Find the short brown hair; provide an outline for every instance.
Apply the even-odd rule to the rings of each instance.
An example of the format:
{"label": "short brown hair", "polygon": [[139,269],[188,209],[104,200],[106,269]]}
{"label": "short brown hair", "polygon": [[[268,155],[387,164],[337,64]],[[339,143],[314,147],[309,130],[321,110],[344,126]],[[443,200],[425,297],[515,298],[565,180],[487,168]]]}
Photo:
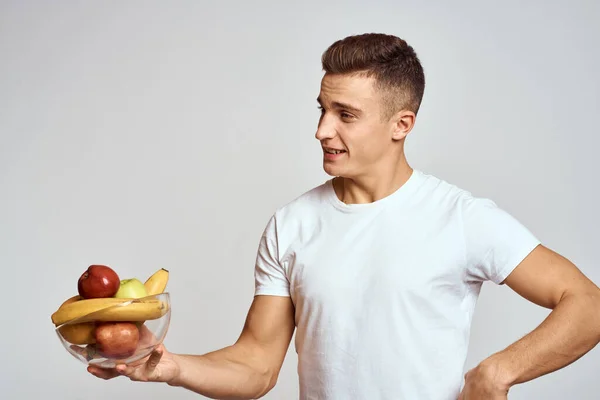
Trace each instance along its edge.
{"label": "short brown hair", "polygon": [[322,67],[325,73],[336,74],[361,74],[369,77],[374,76],[376,83],[376,88],[381,91],[384,102],[384,118],[389,118],[395,113],[403,109],[407,109],[417,114],[421,104],[425,85],[425,79],[423,69],[414,49],[404,40],[392,35],[377,33],[367,33],[359,35],[349,36],[333,43],[322,55]]}

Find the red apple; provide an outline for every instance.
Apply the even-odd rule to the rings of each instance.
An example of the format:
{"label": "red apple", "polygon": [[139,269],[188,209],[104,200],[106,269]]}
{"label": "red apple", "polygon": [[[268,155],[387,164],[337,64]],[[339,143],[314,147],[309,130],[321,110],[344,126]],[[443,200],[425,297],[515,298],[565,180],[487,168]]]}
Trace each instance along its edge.
{"label": "red apple", "polygon": [[120,279],[116,272],[108,266],[100,265],[91,265],[80,277],[78,281],[78,291],[80,296],[85,299],[96,298],[104,298],[114,296],[117,292],[120,286]]}
{"label": "red apple", "polygon": [[102,322],[97,324],[94,335],[96,342],[96,348],[99,354],[108,358],[119,358],[121,359],[129,357],[135,353],[139,342],[139,330],[136,324],[131,322]]}

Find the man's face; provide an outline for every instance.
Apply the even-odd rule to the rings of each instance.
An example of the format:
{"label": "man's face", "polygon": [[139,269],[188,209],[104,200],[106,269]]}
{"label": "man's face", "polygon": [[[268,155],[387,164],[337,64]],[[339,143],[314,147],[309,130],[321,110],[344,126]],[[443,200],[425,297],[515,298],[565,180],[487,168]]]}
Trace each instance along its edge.
{"label": "man's face", "polygon": [[326,74],[322,79],[320,92],[318,100],[321,110],[321,115],[315,137],[319,140],[323,149],[323,164],[325,172],[332,176],[340,176],[348,178],[356,178],[371,174],[377,171],[377,166],[389,159],[389,155],[392,149],[393,123],[389,121],[382,121],[382,108],[380,95],[373,87],[374,79],[356,75],[332,75]]}

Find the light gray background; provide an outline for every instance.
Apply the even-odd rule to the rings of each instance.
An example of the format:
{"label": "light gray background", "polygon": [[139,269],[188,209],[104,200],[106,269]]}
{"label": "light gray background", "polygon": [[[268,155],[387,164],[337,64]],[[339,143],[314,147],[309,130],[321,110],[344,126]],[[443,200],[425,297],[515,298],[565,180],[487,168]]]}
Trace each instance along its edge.
{"label": "light gray background", "polygon": [[[598,263],[598,137],[600,49],[599,3],[594,1],[464,2],[338,1],[319,2],[240,1],[197,1],[61,2],[3,1],[0,10],[0,260],[2,271],[2,356],[0,370],[3,399],[197,399],[197,395],[164,385],[133,383],[123,378],[107,382],[94,378],[61,347],[49,316],[64,299],[76,293],[76,279],[91,262],[112,265],[122,277],[145,278],[161,266],[170,269],[173,317],[165,345],[173,352],[203,353],[231,344],[238,336],[253,293],[253,263],[260,233],[274,209],[328,178],[322,170],[321,151],[314,137],[318,116],[316,98],[321,77],[320,55],[331,42],[350,34],[378,31],[400,35],[416,48],[426,70],[427,86],[421,113],[406,146],[412,165],[495,201],[527,225],[547,245],[571,259],[596,282],[600,282]],[[468,360],[469,367],[533,329],[549,313],[504,289],[486,283],[478,305]],[[510,399],[598,399],[600,354],[596,349],[572,366],[512,390]],[[277,386],[267,399],[297,398],[296,356],[292,344]]]}

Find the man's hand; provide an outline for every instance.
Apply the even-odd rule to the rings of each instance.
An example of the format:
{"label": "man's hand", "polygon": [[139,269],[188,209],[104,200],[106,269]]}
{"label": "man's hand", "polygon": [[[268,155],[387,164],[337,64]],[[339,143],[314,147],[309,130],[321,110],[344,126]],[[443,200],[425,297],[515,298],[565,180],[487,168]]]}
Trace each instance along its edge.
{"label": "man's hand", "polygon": [[165,349],[163,345],[160,345],[146,358],[134,363],[127,365],[117,365],[116,368],[101,368],[93,366],[88,366],[88,372],[99,378],[106,379],[111,379],[118,376],[125,376],[129,378],[133,381],[156,382],[164,382],[169,383],[175,379],[179,374],[179,367],[170,353]]}
{"label": "man's hand", "polygon": [[490,365],[482,364],[468,371],[465,377],[465,384],[463,389],[457,400],[507,400],[509,388],[507,384],[502,383],[502,378],[498,369]]}

